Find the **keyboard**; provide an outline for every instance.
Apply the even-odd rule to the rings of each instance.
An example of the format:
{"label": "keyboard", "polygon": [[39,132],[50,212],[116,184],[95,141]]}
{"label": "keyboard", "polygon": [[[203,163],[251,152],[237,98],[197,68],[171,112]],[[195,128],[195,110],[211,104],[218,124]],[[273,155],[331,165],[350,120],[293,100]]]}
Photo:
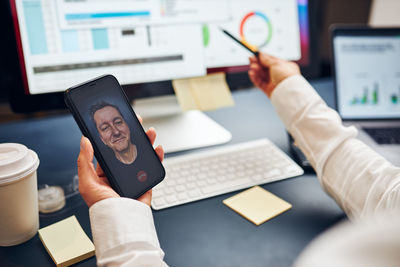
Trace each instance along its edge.
{"label": "keyboard", "polygon": [[158,210],[199,200],[262,184],[298,176],[304,173],[302,169],[290,158],[270,141],[267,139],[261,139],[243,143],[230,145],[199,152],[191,153],[187,155],[171,157],[165,159],[163,164],[166,171],[166,176],[164,180],[153,188],[153,192],[152,205],[153,209]]}
{"label": "keyboard", "polygon": [[363,128],[363,130],[371,136],[377,143],[382,145],[385,144],[400,144],[400,128],[395,127],[392,127],[388,128]]}

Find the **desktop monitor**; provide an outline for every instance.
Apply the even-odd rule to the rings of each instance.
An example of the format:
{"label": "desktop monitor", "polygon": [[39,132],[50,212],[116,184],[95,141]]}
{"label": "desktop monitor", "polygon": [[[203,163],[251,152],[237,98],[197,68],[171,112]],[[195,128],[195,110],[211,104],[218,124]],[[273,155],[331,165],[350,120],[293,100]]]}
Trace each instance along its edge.
{"label": "desktop monitor", "polygon": [[8,14],[3,14],[3,25],[14,32],[5,32],[6,44],[2,44],[3,50],[7,49],[6,59],[7,65],[2,71],[7,74],[6,85],[10,90],[10,100],[13,110],[17,112],[28,112],[60,108],[64,108],[61,92],[70,86],[106,73],[114,74],[125,88],[130,98],[137,98],[158,95],[173,94],[171,79],[201,76],[211,72],[225,71],[231,88],[242,88],[251,86],[246,73],[250,54],[223,34],[218,27],[223,27],[247,43],[274,55],[299,62],[305,74],[311,76],[315,73],[317,64],[311,25],[313,16],[312,1],[304,0],[270,0],[266,1],[252,0],[198,0],[194,1],[180,0],[120,0],[110,1],[88,0],[80,1],[58,0],[8,0]]}
{"label": "desktop monitor", "polygon": [[[296,61],[307,71],[315,63],[311,39],[310,6],[308,0],[217,0],[115,0],[111,1],[95,0],[72,1],[68,0],[9,0],[9,4],[17,51],[20,76],[10,85],[11,93],[10,102],[15,111],[27,112],[48,109],[63,108],[62,93],[66,88],[104,74],[111,74],[117,77],[131,99],[172,94],[171,79],[196,77],[222,71],[228,73],[228,82],[232,88],[251,87],[247,74],[249,52],[226,36],[219,28],[224,28],[247,44],[260,50],[285,59]],[[228,142],[231,134],[200,112],[179,113],[173,106],[178,104],[169,98],[162,98],[152,102],[146,101],[134,109],[144,117],[145,126],[155,125],[167,153]],[[181,137],[170,131],[179,128]]]}

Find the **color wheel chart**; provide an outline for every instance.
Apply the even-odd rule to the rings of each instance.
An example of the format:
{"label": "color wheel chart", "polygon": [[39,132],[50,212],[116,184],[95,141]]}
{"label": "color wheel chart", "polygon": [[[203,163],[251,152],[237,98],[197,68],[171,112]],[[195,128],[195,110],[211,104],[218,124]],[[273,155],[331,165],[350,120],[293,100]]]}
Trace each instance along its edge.
{"label": "color wheel chart", "polygon": [[273,33],[273,29],[272,24],[270,20],[264,13],[257,11],[253,11],[246,14],[240,23],[240,28],[239,30],[241,41],[252,47],[257,49],[257,50],[266,46],[270,43]]}

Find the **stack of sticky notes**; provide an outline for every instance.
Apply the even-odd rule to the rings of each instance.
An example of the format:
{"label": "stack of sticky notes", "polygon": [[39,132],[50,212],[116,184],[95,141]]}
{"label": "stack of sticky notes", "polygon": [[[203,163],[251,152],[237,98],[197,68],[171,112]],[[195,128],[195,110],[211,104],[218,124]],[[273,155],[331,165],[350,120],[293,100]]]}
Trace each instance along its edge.
{"label": "stack of sticky notes", "polygon": [[95,248],[92,242],[85,233],[74,215],[68,218],[43,228],[39,230],[39,236],[48,253],[49,253],[56,265],[62,267],[71,265],[95,255]]}
{"label": "stack of sticky notes", "polygon": [[174,90],[181,108],[185,111],[192,110],[201,110],[206,111],[234,105],[234,101],[227,83],[224,73],[216,73],[201,77],[175,80],[172,82]]}
{"label": "stack of sticky notes", "polygon": [[229,198],[224,200],[223,203],[250,221],[257,225],[259,225],[290,209],[292,205],[269,192],[258,186],[254,187],[240,193]]}

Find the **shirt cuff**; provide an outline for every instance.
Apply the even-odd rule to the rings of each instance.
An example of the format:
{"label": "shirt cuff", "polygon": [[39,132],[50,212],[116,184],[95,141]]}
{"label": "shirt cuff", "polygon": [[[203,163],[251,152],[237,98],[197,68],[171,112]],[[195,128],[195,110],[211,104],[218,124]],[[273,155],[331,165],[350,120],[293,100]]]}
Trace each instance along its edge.
{"label": "shirt cuff", "polygon": [[295,75],[287,78],[283,81],[277,85],[273,92],[271,97],[271,101],[276,110],[277,113],[282,120],[289,131],[290,131],[291,125],[300,112],[304,110],[306,106],[317,102],[322,100],[316,92],[303,76],[299,75]]}
{"label": "shirt cuff", "polygon": [[98,202],[90,207],[89,212],[93,239],[96,249],[96,254],[100,256],[109,250],[123,244],[126,244],[132,242],[143,242],[148,243],[156,248],[160,247],[158,240],[150,207],[139,201],[127,198],[110,198]]}

